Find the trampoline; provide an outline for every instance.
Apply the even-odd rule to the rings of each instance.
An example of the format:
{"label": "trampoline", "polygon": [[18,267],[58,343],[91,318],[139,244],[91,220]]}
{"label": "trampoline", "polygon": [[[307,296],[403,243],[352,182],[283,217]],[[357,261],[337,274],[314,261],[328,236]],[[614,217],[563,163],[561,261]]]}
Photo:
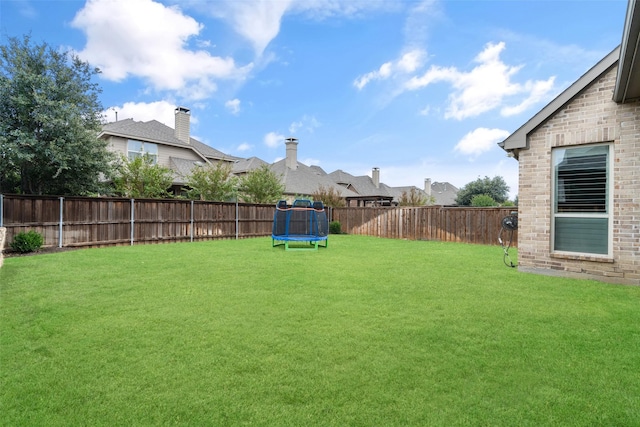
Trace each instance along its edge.
{"label": "trampoline", "polygon": [[[282,200],[277,203],[274,217],[272,233],[272,247],[284,244],[286,250],[305,249],[303,250],[313,249],[317,250],[319,246],[324,247],[328,247],[328,234],[329,228],[327,214],[321,201],[312,202],[305,199],[296,199],[291,207],[287,205],[286,201]],[[325,245],[318,245],[323,241]]]}

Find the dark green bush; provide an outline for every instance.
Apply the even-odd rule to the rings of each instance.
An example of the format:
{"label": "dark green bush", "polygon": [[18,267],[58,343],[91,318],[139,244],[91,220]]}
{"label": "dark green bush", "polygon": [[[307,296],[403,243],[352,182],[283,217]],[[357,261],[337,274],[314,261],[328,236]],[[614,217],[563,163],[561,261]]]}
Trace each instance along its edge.
{"label": "dark green bush", "polygon": [[10,245],[13,250],[20,253],[24,253],[33,252],[39,250],[42,246],[44,242],[43,236],[32,230],[28,232],[21,232],[15,235],[14,238],[13,243]]}
{"label": "dark green bush", "polygon": [[339,221],[333,221],[329,223],[329,230],[330,234],[341,234],[341,225]]}

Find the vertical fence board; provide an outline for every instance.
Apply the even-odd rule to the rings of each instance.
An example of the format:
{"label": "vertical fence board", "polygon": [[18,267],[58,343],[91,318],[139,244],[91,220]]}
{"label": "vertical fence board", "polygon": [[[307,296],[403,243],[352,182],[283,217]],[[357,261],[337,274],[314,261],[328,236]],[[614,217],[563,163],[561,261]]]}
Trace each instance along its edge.
{"label": "vertical fence board", "polygon": [[[361,207],[331,208],[331,220],[340,222],[342,231],[351,234],[369,235],[377,237],[476,243],[496,245],[502,219],[512,212],[515,208],[479,208],[430,206],[426,207],[367,208]],[[193,232],[193,241],[236,238],[236,220],[239,238],[266,236],[271,236],[274,205],[259,205],[193,201],[193,223],[191,219],[191,200],[170,200],[136,199],[134,203],[135,211],[134,244],[190,241]],[[63,246],[99,246],[130,244],[131,200],[122,198],[65,197],[63,205]],[[16,233],[33,230],[42,234],[47,247],[58,246],[60,203],[59,197],[39,196],[3,195],[2,223],[7,229],[7,242],[11,242]],[[517,230],[512,245],[517,246]]]}
{"label": "vertical fence board", "polygon": [[[370,235],[387,238],[400,238],[416,240],[430,240],[498,245],[497,237],[500,230],[502,219],[513,211],[514,207],[498,208],[484,208],[431,206],[423,207],[369,208],[360,207],[334,208],[332,213],[333,221],[341,222],[341,229],[348,234]],[[515,231],[513,245],[517,247],[517,231]]]}

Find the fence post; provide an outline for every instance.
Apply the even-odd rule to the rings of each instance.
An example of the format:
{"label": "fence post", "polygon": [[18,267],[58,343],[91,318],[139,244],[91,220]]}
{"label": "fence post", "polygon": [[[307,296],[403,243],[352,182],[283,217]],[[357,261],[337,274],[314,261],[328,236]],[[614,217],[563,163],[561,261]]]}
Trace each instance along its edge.
{"label": "fence post", "polygon": [[59,242],[58,247],[61,248],[63,247],[63,202],[64,198],[63,197],[59,197],[60,204],[59,205]]}
{"label": "fence post", "polygon": [[193,242],[194,236],[194,202],[192,199],[190,205],[191,205],[191,209],[190,228],[190,241]]}
{"label": "fence post", "polygon": [[130,223],[130,245],[133,246],[134,244],[134,216],[135,212],[134,205],[134,200],[132,197],[131,202],[131,213],[130,218],[131,216]]}
{"label": "fence post", "polygon": [[238,240],[239,232],[239,213],[238,196],[236,192],[235,209],[235,239]]}
{"label": "fence post", "polygon": [[[3,204],[4,198],[3,194],[0,194],[0,227],[3,227]],[[1,247],[0,249],[1,251]]]}

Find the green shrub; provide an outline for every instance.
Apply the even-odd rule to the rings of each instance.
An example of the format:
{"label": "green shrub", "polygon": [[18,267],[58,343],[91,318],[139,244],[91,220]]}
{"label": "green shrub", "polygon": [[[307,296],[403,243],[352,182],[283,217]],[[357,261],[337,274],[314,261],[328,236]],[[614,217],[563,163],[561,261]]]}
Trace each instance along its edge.
{"label": "green shrub", "polygon": [[487,207],[496,206],[497,204],[493,198],[489,195],[485,194],[480,194],[472,197],[471,202],[471,206],[476,207]]}
{"label": "green shrub", "polygon": [[329,225],[329,230],[330,234],[342,234],[341,229],[341,225],[339,221],[331,221]]}
{"label": "green shrub", "polygon": [[15,251],[20,253],[24,253],[33,252],[39,250],[42,246],[44,242],[43,235],[32,230],[28,232],[21,232],[15,235],[10,247]]}

